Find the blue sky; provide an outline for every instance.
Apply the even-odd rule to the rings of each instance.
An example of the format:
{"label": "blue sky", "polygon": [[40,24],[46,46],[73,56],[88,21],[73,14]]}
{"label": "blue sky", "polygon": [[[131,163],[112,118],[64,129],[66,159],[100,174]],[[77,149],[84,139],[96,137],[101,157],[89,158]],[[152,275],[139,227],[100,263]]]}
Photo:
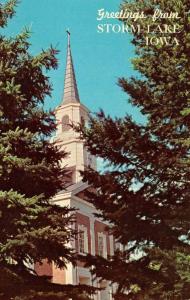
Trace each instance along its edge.
{"label": "blue sky", "polygon": [[37,54],[42,48],[45,49],[51,44],[60,50],[58,57],[59,61],[59,66],[58,70],[49,72],[50,79],[53,85],[52,99],[46,99],[45,108],[53,108],[60,104],[63,92],[64,72],[65,68],[67,39],[66,34],[66,29],[69,28],[71,32],[71,42],[72,52],[81,102],[85,104],[90,110],[94,112],[101,108],[112,116],[122,116],[126,113],[132,114],[135,119],[141,120],[138,110],[133,108],[127,102],[127,96],[117,85],[117,81],[118,77],[125,77],[134,74],[130,61],[134,54],[134,50],[130,43],[130,38],[128,34],[116,33],[97,33],[97,25],[100,23],[117,23],[117,20],[111,20],[97,21],[97,11],[102,8],[108,11],[118,11],[121,0],[21,0],[18,6],[16,15],[9,23],[6,33],[10,35],[14,35],[18,33],[26,26],[31,28],[32,33],[30,50],[32,54]]}

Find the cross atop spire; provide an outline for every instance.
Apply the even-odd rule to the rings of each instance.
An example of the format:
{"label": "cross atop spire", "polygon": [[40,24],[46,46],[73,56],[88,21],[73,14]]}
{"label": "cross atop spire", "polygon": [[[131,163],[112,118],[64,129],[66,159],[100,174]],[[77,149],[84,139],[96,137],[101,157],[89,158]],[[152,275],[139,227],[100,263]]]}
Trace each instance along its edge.
{"label": "cross atop spire", "polygon": [[68,41],[68,45],[70,48],[70,34],[71,34],[69,30],[69,29],[66,30]]}
{"label": "cross atop spire", "polygon": [[65,75],[64,87],[63,104],[74,103],[79,103],[80,101],[78,91],[75,74],[72,57],[71,51],[70,40],[70,31],[66,29],[67,35],[68,40],[67,53],[66,70]]}

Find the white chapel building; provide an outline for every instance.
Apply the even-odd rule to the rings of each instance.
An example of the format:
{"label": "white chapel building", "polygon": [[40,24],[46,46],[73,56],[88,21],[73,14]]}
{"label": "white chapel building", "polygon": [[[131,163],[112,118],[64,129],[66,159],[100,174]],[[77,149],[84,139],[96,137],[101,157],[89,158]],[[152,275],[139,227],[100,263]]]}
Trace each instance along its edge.
{"label": "white chapel building", "polygon": [[[71,246],[80,254],[85,255],[85,253],[89,253],[93,255],[99,255],[106,258],[109,255],[113,255],[114,249],[114,243],[113,238],[105,229],[107,225],[93,215],[97,212],[92,204],[84,199],[84,192],[87,187],[87,183],[82,182],[80,171],[84,170],[85,166],[90,166],[96,170],[96,158],[90,155],[86,150],[84,146],[84,142],[78,138],[78,133],[75,132],[69,124],[82,122],[80,121],[88,122],[89,110],[86,106],[81,103],[79,96],[72,57],[70,42],[70,33],[68,32],[68,37],[67,56],[65,76],[63,99],[61,104],[56,109],[57,129],[55,139],[58,146],[69,154],[63,162],[63,166],[70,170],[71,178],[70,183],[66,189],[60,192],[54,197],[54,201],[61,206],[67,206],[76,208],[76,222],[75,226],[79,233],[77,239],[71,242]],[[69,264],[66,269],[61,270],[52,265],[45,263],[42,266],[38,265],[35,269],[39,275],[48,275],[52,277],[52,282],[62,284],[83,284],[92,285],[96,287],[104,287],[105,289],[91,297],[95,300],[112,300],[112,288],[108,282],[104,282],[98,283],[98,280],[92,281],[91,271],[86,268],[82,262],[78,261],[77,266]]]}

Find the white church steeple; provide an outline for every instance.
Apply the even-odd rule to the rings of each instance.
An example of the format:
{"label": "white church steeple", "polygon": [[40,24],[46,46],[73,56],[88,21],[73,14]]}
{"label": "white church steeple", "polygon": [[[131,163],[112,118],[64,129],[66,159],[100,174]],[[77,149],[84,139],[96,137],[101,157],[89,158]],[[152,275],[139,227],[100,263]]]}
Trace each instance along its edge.
{"label": "white church steeple", "polygon": [[79,96],[76,79],[75,74],[72,57],[71,51],[70,40],[70,32],[67,30],[68,39],[67,52],[66,70],[65,74],[64,91],[63,100],[63,104],[74,103],[79,103],[80,101]]}
{"label": "white church steeple", "polygon": [[90,155],[86,150],[84,146],[84,142],[78,139],[78,135],[71,126],[71,124],[79,124],[83,118],[85,123],[88,122],[89,116],[89,109],[80,102],[78,90],[74,68],[71,51],[70,38],[70,33],[67,29],[67,36],[68,40],[67,47],[67,52],[66,67],[64,84],[63,99],[61,105],[55,110],[57,122],[56,143],[64,150],[68,153],[67,157],[63,162],[63,167],[67,167],[71,171],[72,175],[72,182],[75,183],[80,182],[82,179],[80,173],[85,167],[90,165],[92,168],[96,168],[96,162],[95,158]]}

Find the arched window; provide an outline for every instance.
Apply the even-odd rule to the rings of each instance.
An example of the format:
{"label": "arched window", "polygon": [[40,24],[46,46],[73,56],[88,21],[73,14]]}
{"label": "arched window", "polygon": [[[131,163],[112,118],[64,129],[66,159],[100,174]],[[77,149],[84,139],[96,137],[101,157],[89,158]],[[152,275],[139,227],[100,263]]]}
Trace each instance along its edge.
{"label": "arched window", "polygon": [[62,131],[68,131],[70,128],[69,121],[69,117],[70,116],[66,115],[64,117],[63,115],[62,122]]}
{"label": "arched window", "polygon": [[88,128],[88,119],[82,116],[81,117],[80,123],[84,125],[84,126]]}

